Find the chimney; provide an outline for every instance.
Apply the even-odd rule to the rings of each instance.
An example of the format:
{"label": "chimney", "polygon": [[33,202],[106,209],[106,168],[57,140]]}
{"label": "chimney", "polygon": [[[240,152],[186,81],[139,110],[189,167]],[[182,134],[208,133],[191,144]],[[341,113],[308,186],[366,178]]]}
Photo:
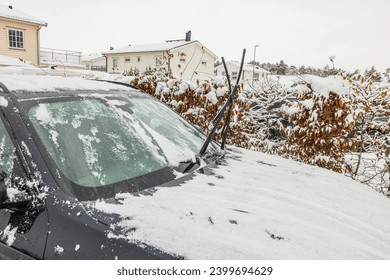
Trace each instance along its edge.
{"label": "chimney", "polygon": [[186,41],[191,41],[191,31],[190,30],[186,32],[185,42]]}
{"label": "chimney", "polygon": [[13,9],[13,6],[9,5],[9,7],[8,5],[9,9]]}

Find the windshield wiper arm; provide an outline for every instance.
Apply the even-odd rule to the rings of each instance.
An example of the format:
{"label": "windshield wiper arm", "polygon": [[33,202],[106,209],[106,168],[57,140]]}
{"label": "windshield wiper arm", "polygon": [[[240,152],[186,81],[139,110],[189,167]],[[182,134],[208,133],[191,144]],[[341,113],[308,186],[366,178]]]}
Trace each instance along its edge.
{"label": "windshield wiper arm", "polygon": [[[239,81],[241,77],[243,66],[246,50],[244,49],[243,51],[240,69],[233,91],[230,91],[230,94],[227,100],[223,106],[218,113],[215,119],[214,120],[214,125],[208,136],[199,153],[199,157],[200,156],[204,155],[210,143],[213,138],[216,131],[222,119],[224,112],[229,104],[229,108],[228,117],[230,120],[230,111],[232,107],[232,101],[238,89]],[[225,129],[226,136],[228,127],[227,127],[223,129]],[[222,144],[223,144],[224,147],[224,140],[221,144],[221,150],[222,148]],[[227,124],[228,120],[228,118],[225,122],[225,126]],[[226,69],[228,68],[225,68],[226,73],[227,73]],[[224,67],[226,66],[224,63]],[[226,137],[225,135],[225,139],[226,141]],[[231,88],[228,89],[231,90]],[[229,84],[230,86],[230,81]]]}

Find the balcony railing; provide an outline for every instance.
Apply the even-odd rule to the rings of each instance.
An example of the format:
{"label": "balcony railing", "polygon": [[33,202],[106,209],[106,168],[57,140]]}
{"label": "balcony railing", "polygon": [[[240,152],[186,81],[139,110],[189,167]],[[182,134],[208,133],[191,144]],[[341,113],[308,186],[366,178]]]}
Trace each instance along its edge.
{"label": "balcony railing", "polygon": [[81,65],[81,58],[82,52],[66,50],[59,49],[41,48],[40,51],[40,59],[41,63],[50,64],[66,64]]}

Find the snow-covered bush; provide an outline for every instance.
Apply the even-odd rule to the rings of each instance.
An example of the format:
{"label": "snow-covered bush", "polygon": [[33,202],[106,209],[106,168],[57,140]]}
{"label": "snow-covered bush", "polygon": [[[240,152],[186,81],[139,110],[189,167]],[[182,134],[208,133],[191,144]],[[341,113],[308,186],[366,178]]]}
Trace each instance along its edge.
{"label": "snow-covered bush", "polygon": [[251,106],[251,108],[248,114],[252,117],[255,123],[254,125],[255,129],[254,134],[250,137],[256,142],[254,146],[258,150],[271,153],[277,152],[278,148],[285,143],[285,138],[284,125],[285,121],[281,113],[281,109],[287,99],[290,95],[290,93],[285,86],[271,78],[266,77],[264,80],[257,82],[248,89],[245,90]]}
{"label": "snow-covered bush", "polygon": [[[355,130],[356,136],[358,140],[358,152],[355,156],[354,166],[352,172],[353,177],[377,189],[377,190],[390,196],[390,113],[390,85],[380,82],[379,73],[374,71],[367,77],[358,74],[351,76],[345,73],[341,75],[350,85],[353,99],[352,106],[356,123]],[[374,156],[366,156],[370,154]]]}
{"label": "snow-covered bush", "polygon": [[297,101],[295,102],[286,104],[284,108],[284,115],[289,118],[290,126],[286,129],[287,143],[283,148],[282,153],[307,163],[340,172],[350,169],[345,159],[346,152],[356,151],[357,147],[357,143],[355,139],[349,136],[353,131],[355,123],[351,108],[351,101],[348,94],[342,94],[329,90],[316,90],[311,83],[307,83],[306,90],[302,90],[297,93]]}

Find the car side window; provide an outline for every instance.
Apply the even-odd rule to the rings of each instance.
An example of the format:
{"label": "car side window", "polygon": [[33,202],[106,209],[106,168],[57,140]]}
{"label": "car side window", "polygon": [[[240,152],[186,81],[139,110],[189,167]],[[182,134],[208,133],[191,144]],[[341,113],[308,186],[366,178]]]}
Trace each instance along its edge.
{"label": "car side window", "polygon": [[5,172],[7,178],[5,183],[8,188],[10,186],[11,182],[10,178],[12,177],[16,155],[15,147],[9,134],[5,126],[4,122],[0,119],[0,172]]}

